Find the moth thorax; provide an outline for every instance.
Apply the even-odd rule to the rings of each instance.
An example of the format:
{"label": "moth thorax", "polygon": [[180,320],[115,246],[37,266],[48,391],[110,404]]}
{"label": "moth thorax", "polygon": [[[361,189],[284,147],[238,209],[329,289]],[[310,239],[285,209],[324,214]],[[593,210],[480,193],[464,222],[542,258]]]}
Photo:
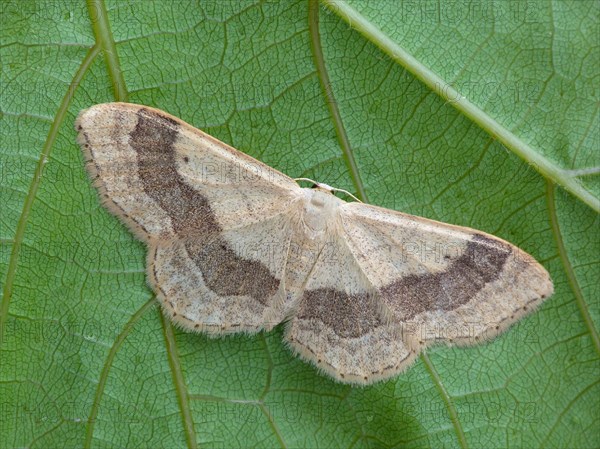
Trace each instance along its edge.
{"label": "moth thorax", "polygon": [[344,202],[328,191],[317,189],[303,189],[305,193],[306,197],[305,201],[303,222],[307,227],[309,232],[314,234],[315,238],[319,234],[326,232],[328,226],[333,220],[337,212],[337,208]]}

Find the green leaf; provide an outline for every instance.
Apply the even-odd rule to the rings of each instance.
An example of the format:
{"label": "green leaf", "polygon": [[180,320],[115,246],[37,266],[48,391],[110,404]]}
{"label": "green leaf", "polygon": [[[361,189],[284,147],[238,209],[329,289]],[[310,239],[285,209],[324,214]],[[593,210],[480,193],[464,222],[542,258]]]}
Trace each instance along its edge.
{"label": "green leaf", "polygon": [[[3,294],[0,306],[0,447],[598,447],[600,443],[600,338],[598,199],[600,194],[599,123],[599,7],[597,2],[464,2],[328,1],[321,5],[305,1],[100,2],[6,1],[0,5],[1,115],[0,189],[0,279]],[[401,377],[366,388],[354,388],[333,382],[290,354],[281,341],[281,329],[258,335],[216,339],[180,332],[163,319],[145,279],[145,248],[102,207],[86,176],[72,124],[80,109],[116,99],[151,105],[172,113],[293,177],[305,176],[355,192],[371,203],[493,233],[522,247],[549,268],[557,292],[541,309],[489,344],[471,348],[433,348]]]}

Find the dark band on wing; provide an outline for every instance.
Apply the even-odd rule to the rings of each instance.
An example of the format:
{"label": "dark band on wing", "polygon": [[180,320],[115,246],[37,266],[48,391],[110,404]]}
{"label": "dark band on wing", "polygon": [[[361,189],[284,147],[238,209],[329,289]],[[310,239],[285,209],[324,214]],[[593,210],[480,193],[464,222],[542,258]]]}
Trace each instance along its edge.
{"label": "dark band on wing", "polygon": [[446,271],[432,274],[410,275],[399,279],[380,290],[382,298],[386,305],[390,307],[401,320],[408,320],[423,312],[438,310],[451,311],[469,302],[485,285],[498,279],[502,273],[505,263],[512,251],[510,246],[498,241],[475,233],[467,245],[466,251],[449,265]]}
{"label": "dark band on wing", "polygon": [[185,244],[190,257],[202,273],[206,286],[219,295],[248,295],[263,304],[277,291],[280,283],[261,262],[242,258],[235,254],[227,242],[219,237],[221,229],[206,197],[184,182],[177,170],[174,145],[179,131],[179,122],[145,109],[140,109],[137,114],[138,122],[129,139],[130,144],[137,154],[139,175],[145,192],[169,215],[175,232],[186,241],[193,236],[193,241]]}
{"label": "dark band on wing", "polygon": [[[470,301],[476,293],[489,283],[499,278],[505,263],[511,252],[511,248],[507,245],[479,234],[475,234],[467,246],[465,253],[455,260],[444,272],[432,274],[406,276],[392,283],[380,290],[381,298],[400,320],[409,320],[418,314],[427,311],[441,310],[448,311],[453,310]],[[308,320],[319,320],[341,337],[358,337],[371,331],[382,323],[374,295],[362,294],[349,295],[342,291],[322,288],[310,291],[305,291],[297,318]]]}
{"label": "dark band on wing", "polygon": [[313,290],[309,290],[304,293],[297,316],[300,320],[318,320],[322,322],[342,338],[356,338],[373,331],[383,323],[379,313],[380,308],[372,295],[366,294],[358,294],[348,295],[347,293],[329,288],[320,288]]}

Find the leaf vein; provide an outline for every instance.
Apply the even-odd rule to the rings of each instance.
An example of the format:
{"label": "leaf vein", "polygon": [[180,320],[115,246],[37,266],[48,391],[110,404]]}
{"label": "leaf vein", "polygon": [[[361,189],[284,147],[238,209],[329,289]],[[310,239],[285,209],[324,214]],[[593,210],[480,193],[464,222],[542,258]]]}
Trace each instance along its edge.
{"label": "leaf vein", "polygon": [[118,335],[110,349],[101,372],[87,424],[85,439],[83,445],[84,448],[90,448],[100,403],[112,364],[117,353],[133,328],[137,322],[149,309],[155,305],[155,298],[154,296],[149,300],[139,309],[134,313],[124,327],[120,334]]}
{"label": "leaf vein", "polygon": [[584,187],[580,181],[567,175],[564,169],[522,140],[511,131],[470,101],[439,76],[395,42],[387,35],[343,0],[321,0],[325,5],[348,23],[361,34],[440,96],[491,136],[496,139],[508,149],[532,166],[547,179],[557,183],[595,211],[600,213],[600,199]]}
{"label": "leaf vein", "polygon": [[188,448],[195,449],[198,447],[187,387],[183,374],[180,357],[177,349],[175,337],[171,323],[164,315],[161,310],[158,310],[163,329],[168,359],[171,370],[175,390],[182,416],[182,420]]}
{"label": "leaf vein", "polygon": [[555,196],[555,185],[551,182],[547,180],[547,190],[546,194],[548,207],[549,218],[553,235],[555,239],[560,257],[570,286],[576,300],[576,303],[582,316],[584,323],[587,328],[597,353],[600,354],[600,338],[588,310],[583,294],[571,263],[569,259],[560,228],[556,207]]}
{"label": "leaf vein", "polygon": [[342,120],[325,64],[319,29],[319,4],[317,0],[309,0],[308,7],[308,19],[310,36],[311,48],[319,80],[333,123],[337,137],[341,147],[346,164],[350,172],[350,175],[356,189],[357,196],[361,201],[368,202],[367,195],[359,173],[355,158]]}
{"label": "leaf vein", "polygon": [[5,322],[8,316],[9,306],[19,260],[20,251],[30,213],[43,177],[44,169],[52,148],[57,137],[59,129],[66,115],[67,111],[75,92],[88,68],[92,63],[99,51],[98,47],[94,46],[88,52],[76,73],[61,102],[55,117],[51,125],[43,148],[37,163],[16,229],[9,261],[2,297],[0,301],[0,347],[2,347]]}

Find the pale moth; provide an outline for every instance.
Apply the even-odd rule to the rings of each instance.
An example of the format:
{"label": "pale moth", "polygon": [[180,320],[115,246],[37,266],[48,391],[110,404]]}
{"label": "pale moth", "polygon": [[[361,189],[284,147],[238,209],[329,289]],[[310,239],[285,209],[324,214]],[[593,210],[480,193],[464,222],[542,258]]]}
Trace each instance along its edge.
{"label": "pale moth", "polygon": [[105,206],[120,219],[148,246],[147,267],[149,280],[167,316],[183,328],[215,335],[268,330],[285,321],[284,339],[293,351],[342,383],[367,384],[397,375],[408,367],[422,350],[434,343],[469,345],[491,338],[540,305],[554,290],[547,272],[535,259],[512,244],[484,232],[425,219],[355,201],[346,202],[334,195],[335,189],[316,182],[314,188],[301,188],[295,180],[162,111],[145,106],[123,103],[98,104],[80,113],[76,125],[89,172]]}

